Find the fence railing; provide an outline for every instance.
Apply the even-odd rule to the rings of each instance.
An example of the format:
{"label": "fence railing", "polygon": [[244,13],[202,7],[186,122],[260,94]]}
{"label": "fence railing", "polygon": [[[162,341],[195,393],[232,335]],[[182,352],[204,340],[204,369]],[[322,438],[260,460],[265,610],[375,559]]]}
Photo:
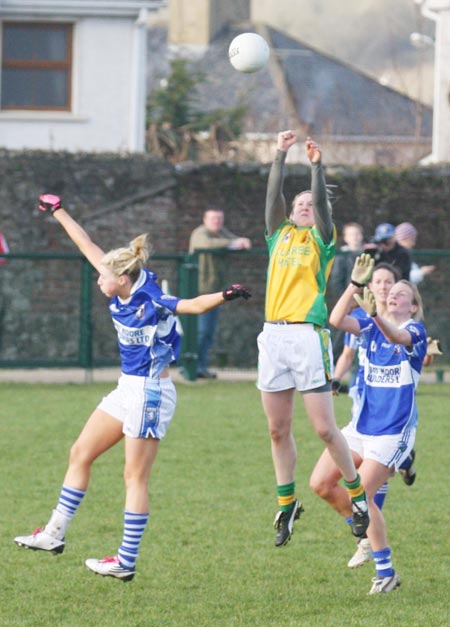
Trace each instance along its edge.
{"label": "fence railing", "polygon": [[[95,286],[96,272],[85,258],[77,253],[12,253],[0,256],[8,261],[0,267],[0,368],[77,367],[86,369],[119,365],[115,333],[109,317],[104,297]],[[229,254],[228,272],[230,281],[244,283],[251,287],[253,294],[252,300],[222,307],[216,342],[212,350],[212,361],[215,365],[248,368],[256,368],[257,358],[256,340],[264,319],[264,303],[267,257],[267,249],[255,249],[248,251],[198,251],[192,255],[183,253],[157,254],[152,257],[150,265],[160,278],[166,280],[170,291],[183,298],[191,298],[197,294],[198,269],[198,253]],[[450,332],[448,322],[450,310],[450,251],[436,250],[421,250],[413,253],[418,264],[436,264],[437,270],[419,285],[425,303],[426,323],[429,334],[440,339],[446,354],[439,361],[447,363],[450,344]],[[180,363],[186,379],[195,380],[197,369],[197,316],[180,316],[183,332],[183,338]]]}

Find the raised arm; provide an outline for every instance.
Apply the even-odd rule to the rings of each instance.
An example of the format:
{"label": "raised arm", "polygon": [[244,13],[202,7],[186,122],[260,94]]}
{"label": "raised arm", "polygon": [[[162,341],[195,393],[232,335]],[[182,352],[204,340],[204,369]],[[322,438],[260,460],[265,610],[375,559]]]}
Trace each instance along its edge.
{"label": "raised arm", "polygon": [[351,333],[355,335],[359,336],[360,332],[360,326],[358,320],[350,316],[349,313],[351,311],[355,294],[361,289],[350,283],[337,302],[330,314],[329,323],[338,329]]}
{"label": "raised arm", "polygon": [[387,340],[394,344],[400,344],[406,347],[411,347],[413,343],[411,335],[407,329],[400,329],[391,322],[384,318],[380,315],[377,315],[374,320],[380,330],[383,334]]}
{"label": "raised arm", "polygon": [[271,236],[286,218],[286,201],[283,193],[284,169],[284,165],[289,148],[297,141],[297,137],[291,130],[278,133],[277,144],[277,152],[270,171],[267,186],[265,210],[265,222],[268,235]]}
{"label": "raised arm", "polygon": [[374,264],[373,260],[369,254],[362,254],[356,258],[352,271],[351,278],[351,282],[347,287],[337,302],[330,315],[329,320],[330,324],[339,329],[358,335],[360,334],[360,326],[358,320],[348,315],[352,307],[354,300],[357,300],[358,304],[362,306],[358,297],[362,289],[370,279],[372,275]]}
{"label": "raised arm", "polygon": [[105,253],[98,245],[93,242],[87,233],[66,211],[62,206],[62,202],[59,197],[51,194],[45,194],[40,196],[40,201],[39,208],[43,211],[50,213],[61,225],[65,230],[68,235],[80,251],[97,270],[100,271],[100,265]]}
{"label": "raised arm", "polygon": [[377,313],[377,308],[374,295],[373,294],[368,287],[364,287],[362,296],[358,295],[355,298],[360,306],[365,310],[368,315],[372,317],[375,323],[388,341],[394,344],[400,344],[406,347],[412,346],[413,342],[410,332],[406,329],[399,328],[393,323]]}
{"label": "raised arm", "polygon": [[313,207],[315,223],[323,241],[328,244],[332,240],[333,234],[333,225],[327,193],[325,177],[322,165],[321,157],[322,157],[320,148],[312,139],[308,137],[305,144],[306,152],[311,164],[311,186]]}

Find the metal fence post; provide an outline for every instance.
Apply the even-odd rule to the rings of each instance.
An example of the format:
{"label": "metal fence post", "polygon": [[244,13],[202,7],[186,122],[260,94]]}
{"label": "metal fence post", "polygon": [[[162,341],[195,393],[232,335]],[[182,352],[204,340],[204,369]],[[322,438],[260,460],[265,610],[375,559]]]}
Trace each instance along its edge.
{"label": "metal fence post", "polygon": [[83,258],[81,262],[81,280],[80,303],[80,325],[79,348],[79,359],[81,367],[91,370],[93,365],[93,350],[92,345],[93,335],[92,312],[92,290],[93,268],[89,262]]}
{"label": "metal fence post", "polygon": [[[198,361],[197,342],[197,316],[191,315],[181,315],[180,318],[183,330],[182,345],[180,357],[180,365],[183,370],[184,377],[191,382],[197,380],[197,365]],[[179,268],[179,286],[178,293],[181,298],[192,298],[198,295],[198,254],[185,254]]]}

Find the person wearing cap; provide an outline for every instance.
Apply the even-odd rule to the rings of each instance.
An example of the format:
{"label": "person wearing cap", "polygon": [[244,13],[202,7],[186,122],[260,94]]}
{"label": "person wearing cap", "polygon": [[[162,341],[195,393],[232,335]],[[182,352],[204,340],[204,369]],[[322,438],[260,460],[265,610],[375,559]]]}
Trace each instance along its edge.
{"label": "person wearing cap", "polygon": [[[410,223],[404,222],[395,227],[395,238],[399,245],[409,250],[413,249],[415,247],[417,238],[417,229]],[[435,269],[435,265],[429,265],[419,266],[415,261],[411,261],[411,268],[409,278],[412,283],[417,284],[421,282],[424,278],[426,276],[432,273]]]}
{"label": "person wearing cap", "polygon": [[374,258],[375,264],[382,262],[388,263],[394,266],[400,271],[402,279],[409,280],[411,265],[411,259],[409,250],[400,245],[397,241],[395,235],[395,227],[389,223],[382,223],[376,227],[374,236],[372,239],[372,243],[365,246],[365,250]]}

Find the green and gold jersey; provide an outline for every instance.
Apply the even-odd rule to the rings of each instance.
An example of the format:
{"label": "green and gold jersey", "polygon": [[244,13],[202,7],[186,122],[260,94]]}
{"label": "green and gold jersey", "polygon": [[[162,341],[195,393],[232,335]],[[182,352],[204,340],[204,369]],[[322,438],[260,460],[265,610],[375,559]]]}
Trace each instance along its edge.
{"label": "green and gold jersey", "polygon": [[309,322],[326,327],[327,319],[327,308],[325,298],[326,286],[334,260],[335,254],[336,230],[333,226],[333,238],[329,244],[324,243],[316,227],[298,227],[286,219],[270,237],[266,236],[269,252],[269,260],[266,290],[266,320],[271,321]]}

